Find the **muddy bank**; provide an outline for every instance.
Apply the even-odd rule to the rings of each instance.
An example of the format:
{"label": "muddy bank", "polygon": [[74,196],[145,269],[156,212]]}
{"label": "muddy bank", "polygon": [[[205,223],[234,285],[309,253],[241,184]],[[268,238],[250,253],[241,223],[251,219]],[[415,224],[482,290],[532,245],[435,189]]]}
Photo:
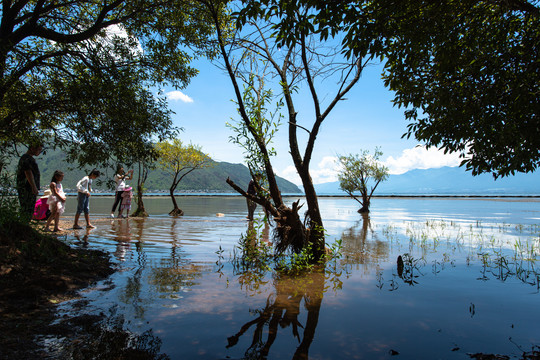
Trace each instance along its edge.
{"label": "muddy bank", "polygon": [[[43,357],[48,356],[39,347],[35,340],[36,335],[51,333],[50,322],[54,319],[55,305],[63,301],[77,297],[77,291],[110,275],[114,270],[108,254],[100,251],[71,248],[53,235],[44,234],[29,226],[15,222],[6,224],[0,231],[0,332],[2,336],[0,340],[0,359],[18,359]],[[43,228],[40,223],[37,228]]]}

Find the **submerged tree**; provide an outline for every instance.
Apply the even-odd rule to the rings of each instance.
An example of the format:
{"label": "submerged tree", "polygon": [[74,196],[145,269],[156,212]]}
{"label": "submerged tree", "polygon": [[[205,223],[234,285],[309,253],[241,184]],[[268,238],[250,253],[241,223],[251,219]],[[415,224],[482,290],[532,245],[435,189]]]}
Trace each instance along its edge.
{"label": "submerged tree", "polygon": [[157,167],[172,175],[173,179],[169,191],[170,196],[173,203],[173,210],[168,214],[174,216],[181,216],[185,213],[179,208],[174,195],[174,192],[181,181],[189,174],[195,170],[213,166],[212,160],[207,154],[203,153],[201,147],[193,144],[185,145],[178,139],[173,139],[172,142],[166,141],[157,143],[155,146],[158,154]]}
{"label": "submerged tree", "polygon": [[141,159],[137,163],[138,168],[137,183],[137,190],[135,196],[137,208],[132,215],[138,217],[147,217],[149,216],[145,208],[143,198],[145,189],[145,183],[148,177],[151,167],[147,160]]}
{"label": "submerged tree", "polygon": [[[393,103],[405,109],[405,117],[409,122],[406,134],[446,152],[458,152],[463,158],[462,164],[475,175],[490,171],[495,177],[536,170],[540,162],[540,138],[536,135],[540,130],[540,3],[536,0],[465,0],[448,0],[435,2],[426,0],[334,1],[299,0],[294,2],[285,1],[261,0],[266,4],[271,4],[284,13],[301,11],[308,6],[312,19],[310,25],[324,38],[341,32],[346,35],[341,39],[345,54],[352,57],[369,53],[384,59],[384,84],[396,93]],[[299,34],[294,28],[304,25],[283,21],[278,28],[278,37],[287,43],[295,41]],[[251,6],[257,11],[259,1]]]}
{"label": "submerged tree", "polygon": [[139,217],[145,217],[149,216],[145,208],[143,197],[146,190],[145,185],[147,179],[150,171],[155,168],[155,164],[158,154],[155,150],[152,141],[147,141],[142,148],[138,143],[136,147],[128,145],[126,148],[129,155],[128,157],[124,157],[128,162],[130,164],[134,164],[137,169],[137,183],[135,195],[136,210],[131,215]]}
{"label": "submerged tree", "polygon": [[[360,203],[361,207],[358,211],[360,213],[368,213],[371,202],[372,195],[380,182],[385,181],[388,177],[388,168],[379,162],[382,153],[377,147],[374,154],[370,156],[369,151],[365,150],[360,154],[344,156],[339,156],[339,160],[342,168],[338,174],[340,188],[356,201]],[[362,195],[360,200],[356,194],[358,192]]]}
{"label": "submerged tree", "polygon": [[[230,38],[225,35],[221,26],[220,8],[224,5],[218,1],[201,1],[206,4],[213,17],[222,58],[234,88],[240,118],[246,130],[246,135],[252,138],[260,153],[268,183],[268,196],[250,195],[229,180],[228,183],[239,193],[261,205],[273,216],[277,224],[277,249],[281,251],[290,248],[294,251],[299,251],[310,244],[316,261],[323,256],[325,248],[323,224],[316,194],[309,171],[310,164],[315,142],[323,122],[338,103],[358,81],[361,73],[370,59],[360,57],[349,60],[339,57],[339,50],[324,46],[314,38],[313,28],[304,25],[310,23],[311,16],[307,8],[302,8],[295,12],[284,14],[279,7],[270,6],[266,7],[258,2],[248,2],[247,12],[239,14],[238,19],[244,26],[244,32],[252,30],[250,34],[242,37]],[[254,111],[261,105],[261,93],[253,90],[260,89],[253,81],[259,79],[243,75],[256,69],[260,78],[277,87],[276,94],[283,98],[286,113],[285,118],[288,125],[289,151],[304,188],[307,206],[305,219],[301,218],[299,211],[302,206],[298,200],[290,207],[284,204],[276,182],[270,159],[270,153],[265,135],[261,134],[257,127],[258,112]],[[273,34],[273,22],[284,17],[292,23],[298,24],[295,41],[285,44],[281,43]],[[295,106],[295,93],[304,85],[313,103],[313,117],[311,121],[300,122],[299,113]],[[330,91],[329,82],[336,81],[337,87],[333,95],[328,96],[329,101],[324,107],[320,97],[320,86],[326,80],[324,91]],[[240,82],[244,82],[246,91],[254,91],[251,98],[241,91]],[[305,146],[302,153],[300,144],[304,141],[304,134],[298,135],[299,130],[306,133]],[[261,24],[251,20],[260,17],[264,18]],[[246,99],[258,99],[252,105]]]}

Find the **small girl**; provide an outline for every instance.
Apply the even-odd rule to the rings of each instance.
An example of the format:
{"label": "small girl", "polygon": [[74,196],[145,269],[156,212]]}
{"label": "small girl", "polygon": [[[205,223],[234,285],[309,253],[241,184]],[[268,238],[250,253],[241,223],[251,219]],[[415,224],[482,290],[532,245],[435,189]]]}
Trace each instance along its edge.
{"label": "small girl", "polygon": [[[119,218],[123,218],[122,217],[126,218],[130,215],[129,214],[131,207],[131,200],[133,196],[132,189],[132,187],[127,187],[123,190],[125,191],[122,193],[122,199],[120,207]],[[126,211],[126,215],[122,216],[122,214],[124,210]]]}
{"label": "small girl", "polygon": [[50,185],[51,194],[48,200],[49,207],[51,214],[48,219],[45,227],[45,231],[50,231],[49,227],[52,220],[54,220],[54,232],[62,231],[64,230],[58,227],[60,215],[64,212],[65,208],[66,196],[63,190],[61,182],[64,177],[64,173],[56,169],[52,178]]}
{"label": "small girl", "polygon": [[133,168],[126,173],[121,165],[118,164],[116,174],[114,178],[116,183],[116,187],[115,200],[112,208],[110,217],[114,219],[114,212],[119,204],[119,213],[118,217],[122,216],[121,215],[121,208],[122,194],[126,186],[125,181],[133,179]]}

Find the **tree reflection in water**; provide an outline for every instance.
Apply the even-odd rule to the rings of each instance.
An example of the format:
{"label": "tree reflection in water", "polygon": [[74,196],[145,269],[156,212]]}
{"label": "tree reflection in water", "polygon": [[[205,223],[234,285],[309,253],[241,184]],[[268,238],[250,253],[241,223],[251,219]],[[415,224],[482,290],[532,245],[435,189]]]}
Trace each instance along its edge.
{"label": "tree reflection in water", "polygon": [[362,214],[362,219],[355,223],[355,225],[343,231],[341,238],[342,242],[343,263],[346,264],[356,265],[361,264],[365,265],[374,264],[378,264],[380,259],[387,258],[390,251],[388,241],[383,241],[379,239],[374,231],[368,214]]}
{"label": "tree reflection in water", "polygon": [[[241,337],[254,326],[252,342],[245,353],[245,359],[263,359],[267,357],[273,344],[277,337],[279,328],[291,327],[292,334],[299,344],[291,359],[308,359],[309,348],[313,340],[319,317],[319,313],[324,293],[325,277],[324,269],[304,275],[293,277],[287,275],[276,273],[273,279],[275,290],[267,299],[265,307],[257,311],[257,318],[243,325],[239,331],[228,339],[227,348],[235,346]],[[304,326],[299,319],[301,311],[302,299],[307,316]],[[264,333],[268,334],[265,340]]]}
{"label": "tree reflection in water", "polygon": [[[58,344],[54,352],[50,354],[51,358],[72,359],[76,360],[83,359],[128,359],[161,360],[171,359],[165,354],[160,353],[162,342],[160,338],[153,334],[152,330],[148,330],[140,334],[133,333],[126,329],[126,320],[120,315],[110,315],[107,319],[104,315],[98,316],[83,315],[66,319],[56,326],[66,335]],[[116,309],[110,309],[111,314],[115,313]]]}
{"label": "tree reflection in water", "polygon": [[[145,269],[147,265],[147,255],[145,251],[143,251],[142,244],[144,224],[144,219],[135,222],[135,237],[137,240],[135,243],[135,247],[137,256],[136,269],[133,273],[133,276],[128,278],[123,293],[119,296],[119,300],[133,308],[134,316],[139,319],[144,318],[146,306],[145,305],[150,301],[144,300],[144,296],[141,293],[144,286],[142,278]],[[122,222],[126,222],[129,229],[129,220],[123,220]]]}
{"label": "tree reflection in water", "polygon": [[210,266],[206,265],[194,264],[192,262],[183,251],[178,239],[178,235],[182,231],[177,228],[181,225],[181,221],[177,218],[173,218],[171,222],[170,232],[169,234],[171,239],[170,248],[170,256],[167,258],[162,258],[158,265],[152,266],[149,281],[150,284],[155,286],[160,297],[171,298],[181,298],[181,292],[187,291],[192,287],[201,283],[197,280],[201,278],[204,271],[209,271]]}

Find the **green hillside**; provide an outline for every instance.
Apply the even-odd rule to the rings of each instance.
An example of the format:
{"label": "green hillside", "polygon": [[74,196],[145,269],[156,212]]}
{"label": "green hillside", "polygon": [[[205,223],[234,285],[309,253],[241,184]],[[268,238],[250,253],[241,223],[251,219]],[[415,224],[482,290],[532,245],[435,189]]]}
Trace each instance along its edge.
{"label": "green hillside", "polygon": [[[224,162],[215,162],[213,168],[195,170],[184,178],[177,188],[178,192],[235,192],[225,181],[228,177],[241,187],[246,189],[250,179],[249,169],[244,164],[235,164]],[[62,170],[65,175],[63,182],[64,189],[68,191],[74,190],[77,182],[92,169],[77,170],[74,165],[66,162],[64,154],[60,151],[54,151],[48,150],[46,155],[40,155],[37,159],[41,174],[41,187],[44,188],[50,181],[55,170]],[[160,170],[152,170],[146,182],[147,192],[153,192],[168,191],[172,180],[172,175]],[[111,192],[112,188],[107,186],[107,180],[112,180],[114,173],[114,169],[98,169],[104,173],[93,186],[95,190]],[[282,193],[301,193],[300,189],[294,184],[278,176],[278,184]],[[137,170],[132,181],[128,181],[128,185],[136,185]],[[17,159],[13,163],[13,170],[16,166]]]}

